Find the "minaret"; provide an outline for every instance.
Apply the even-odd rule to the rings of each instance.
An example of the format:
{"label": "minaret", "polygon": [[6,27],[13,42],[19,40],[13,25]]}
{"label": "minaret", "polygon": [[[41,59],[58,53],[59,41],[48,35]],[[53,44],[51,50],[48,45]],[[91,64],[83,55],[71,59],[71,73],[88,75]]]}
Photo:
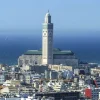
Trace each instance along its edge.
{"label": "minaret", "polygon": [[53,23],[51,23],[51,16],[49,12],[49,10],[47,14],[46,12],[45,19],[43,24],[42,35],[42,64],[53,64]]}

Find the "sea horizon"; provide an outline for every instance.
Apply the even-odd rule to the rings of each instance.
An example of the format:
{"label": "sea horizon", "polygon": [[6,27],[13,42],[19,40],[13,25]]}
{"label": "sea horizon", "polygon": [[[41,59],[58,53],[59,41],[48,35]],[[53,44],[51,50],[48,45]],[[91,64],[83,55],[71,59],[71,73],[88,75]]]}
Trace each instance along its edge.
{"label": "sea horizon", "polygon": [[[100,49],[99,44],[100,46],[100,36],[99,31],[54,31],[54,48],[60,48],[62,50],[70,50],[74,52],[77,58],[81,61],[92,63],[96,63],[100,64],[100,58],[99,53]],[[19,56],[20,56],[25,52],[28,50],[37,50],[41,48],[42,46],[42,31],[40,30],[34,30],[36,31],[31,30],[29,31],[0,31],[0,63],[9,64],[7,65],[12,65],[17,64],[17,60]]]}

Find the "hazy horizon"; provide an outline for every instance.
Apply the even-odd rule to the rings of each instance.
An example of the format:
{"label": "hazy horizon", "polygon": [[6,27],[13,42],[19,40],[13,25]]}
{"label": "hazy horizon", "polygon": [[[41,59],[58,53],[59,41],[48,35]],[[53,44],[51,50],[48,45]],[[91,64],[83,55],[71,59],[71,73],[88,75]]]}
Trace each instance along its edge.
{"label": "hazy horizon", "polygon": [[66,49],[67,50],[72,50],[76,55],[79,59],[92,62],[96,62],[100,63],[100,58],[99,54],[100,48],[100,12],[100,0],[62,0],[64,1],[58,0],[48,0],[50,1],[44,0],[3,0],[1,1],[0,2],[0,62],[3,63],[3,62],[10,63],[14,64],[14,62],[17,62],[17,58],[26,51],[30,49],[37,49],[41,48],[42,36],[42,24],[44,21],[45,14],[47,13],[48,9],[52,17],[52,23],[54,23],[54,48]]}
{"label": "hazy horizon", "polygon": [[[99,34],[95,32],[92,36],[91,33],[92,32],[84,33],[85,32],[80,33],[64,32],[57,32],[57,34],[55,30],[54,35],[54,48],[60,48],[62,50],[70,50],[74,52],[77,58],[78,58],[82,61],[92,62],[99,63],[100,65],[100,58],[99,54],[100,50],[100,35],[95,35],[94,37],[94,34]],[[17,60],[19,56],[20,56],[25,52],[28,50],[40,49],[42,46],[42,32],[40,31],[26,31],[22,33],[22,31],[20,32],[16,31],[18,32],[7,33],[9,32],[4,32],[1,34],[0,35],[0,63],[6,63],[11,65],[12,64],[17,64]],[[77,34],[83,34],[81,35],[76,35]],[[73,33],[74,35],[72,35]]]}

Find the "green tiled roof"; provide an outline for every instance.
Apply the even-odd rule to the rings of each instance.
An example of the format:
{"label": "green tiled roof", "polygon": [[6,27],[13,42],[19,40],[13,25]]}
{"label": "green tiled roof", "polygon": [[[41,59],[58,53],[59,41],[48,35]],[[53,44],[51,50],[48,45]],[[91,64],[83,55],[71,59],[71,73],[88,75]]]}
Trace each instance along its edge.
{"label": "green tiled roof", "polygon": [[[68,50],[63,50],[63,51],[59,49],[54,49],[53,52],[54,55],[74,55],[74,53],[72,51]],[[41,49],[39,50],[28,50],[28,51],[23,54],[25,55],[42,55],[42,50]]]}
{"label": "green tiled roof", "polygon": [[28,51],[23,54],[25,55],[42,55],[42,51],[38,50],[28,50]]}
{"label": "green tiled roof", "polygon": [[64,50],[66,51],[53,51],[53,54],[56,55],[61,55],[59,54],[64,55],[62,54],[67,55],[73,55],[74,53],[73,52],[69,50]]}

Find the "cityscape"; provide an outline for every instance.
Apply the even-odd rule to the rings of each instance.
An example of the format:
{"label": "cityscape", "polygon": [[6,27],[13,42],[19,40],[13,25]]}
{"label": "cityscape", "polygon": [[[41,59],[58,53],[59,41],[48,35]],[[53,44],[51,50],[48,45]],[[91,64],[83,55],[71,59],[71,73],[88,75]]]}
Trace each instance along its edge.
{"label": "cityscape", "polygon": [[[52,12],[48,10],[45,14],[43,19],[41,35],[42,40],[40,44],[41,44],[41,48],[39,49],[33,49],[35,50],[30,49],[25,52],[23,50],[23,52],[17,59],[17,64],[8,65],[8,64],[1,63],[0,66],[0,100],[100,100],[100,67],[99,63],[95,62],[86,62],[81,60],[74,51],[70,50],[61,49],[59,43],[59,47],[56,48],[54,45],[54,41],[56,41],[54,37],[55,31],[54,31],[56,26],[52,19]],[[39,44],[39,41],[38,43],[35,44]],[[63,40],[58,40],[61,41]]]}

